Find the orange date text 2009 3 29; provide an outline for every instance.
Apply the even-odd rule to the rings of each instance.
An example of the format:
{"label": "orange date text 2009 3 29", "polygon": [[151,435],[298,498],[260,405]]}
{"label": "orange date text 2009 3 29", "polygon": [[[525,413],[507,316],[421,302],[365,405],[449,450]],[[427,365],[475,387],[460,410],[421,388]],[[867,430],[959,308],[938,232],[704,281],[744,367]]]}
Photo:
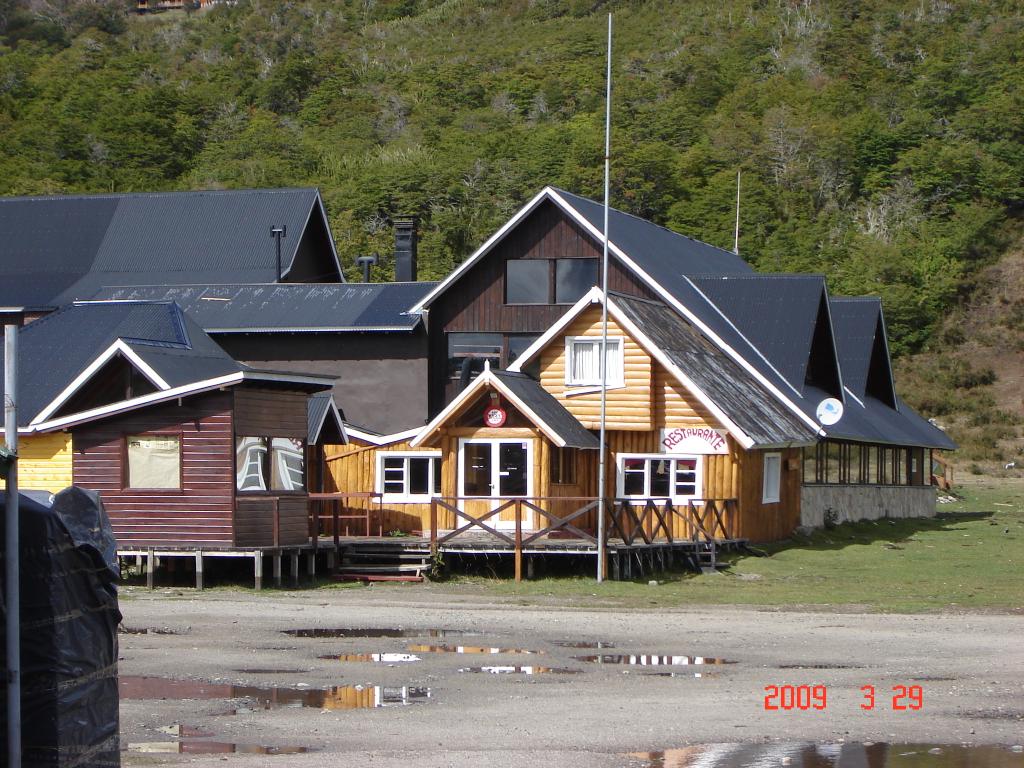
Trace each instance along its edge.
{"label": "orange date text 2009 3 29", "polygon": [[[814,710],[821,711],[826,709],[828,704],[828,691],[825,685],[766,685],[764,689],[764,710],[769,711],[789,711],[793,710],[806,711]],[[894,685],[891,690],[890,709],[894,711],[917,711],[923,708],[923,691],[920,685]],[[869,711],[876,708],[876,690],[874,685],[865,685],[860,688],[862,699],[859,706],[862,710]]]}

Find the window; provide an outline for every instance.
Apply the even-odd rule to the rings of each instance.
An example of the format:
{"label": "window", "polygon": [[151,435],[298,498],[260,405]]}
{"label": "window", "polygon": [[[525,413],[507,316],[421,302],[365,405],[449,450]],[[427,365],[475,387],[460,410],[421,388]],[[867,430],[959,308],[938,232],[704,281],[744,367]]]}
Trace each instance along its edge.
{"label": "window", "polygon": [[776,503],[780,501],[781,476],[781,454],[777,453],[765,453],[763,463],[763,482],[762,503]]}
{"label": "window", "polygon": [[[600,363],[601,337],[566,337],[566,384],[572,386],[601,386]],[[622,348],[622,338],[608,338],[608,345],[606,366],[608,387],[623,386],[624,378]]]}
{"label": "window", "polygon": [[259,436],[241,436],[236,438],[236,489],[240,492],[299,492],[305,490],[305,441],[295,438],[271,438]]}
{"label": "window", "polygon": [[626,455],[619,458],[618,487],[618,497],[643,499],[652,498],[659,499],[670,498],[674,503],[700,497],[701,485],[702,460],[700,456],[637,455]]}
{"label": "window", "polygon": [[126,436],[127,470],[127,487],[135,489],[179,489],[181,485],[181,453],[179,436],[153,435],[155,436]]}
{"label": "window", "polygon": [[383,452],[378,455],[377,491],[382,493],[384,502],[425,502],[441,494],[441,473],[442,459],[440,454],[410,454],[394,452]]}
{"label": "window", "polygon": [[589,258],[569,258],[565,259],[514,259],[506,262],[505,298],[507,304],[571,304],[581,298],[587,291],[598,283],[598,260]]}
{"label": "window", "polygon": [[489,361],[493,368],[499,367],[504,339],[501,334],[485,333],[448,333],[447,337],[448,355],[448,377],[450,381],[459,382],[459,390],[483,372],[485,361]]}
{"label": "window", "polygon": [[566,447],[562,448],[551,446],[550,451],[550,482],[557,484],[576,484],[576,450]]}

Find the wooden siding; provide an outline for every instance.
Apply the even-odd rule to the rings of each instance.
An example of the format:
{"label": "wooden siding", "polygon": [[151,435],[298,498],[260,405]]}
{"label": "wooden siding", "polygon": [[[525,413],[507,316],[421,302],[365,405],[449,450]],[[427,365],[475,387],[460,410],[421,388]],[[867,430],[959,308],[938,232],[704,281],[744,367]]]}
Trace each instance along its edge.
{"label": "wooden siding", "polygon": [[[445,406],[447,346],[445,334],[452,332],[495,332],[505,334],[541,334],[557,321],[570,306],[565,304],[505,305],[505,262],[512,259],[563,258],[600,258],[601,250],[593,238],[552,203],[543,202],[482,259],[465,273],[454,286],[437,299],[430,307],[429,333],[430,385],[429,407],[431,418]],[[612,256],[609,267],[609,290],[652,299],[655,295]]]}
{"label": "wooden siding", "polygon": [[[73,475],[75,484],[100,492],[120,546],[150,544],[202,544],[231,545],[234,491],[232,394],[217,392],[186,398],[180,403],[163,404],[77,427],[73,431]],[[140,434],[181,435],[182,489],[142,490],[125,488],[125,436]]]}
{"label": "wooden siding", "polygon": [[234,391],[235,434],[239,436],[286,437],[305,440],[308,434],[307,405],[309,397],[307,393],[266,388],[238,387]]}
{"label": "wooden siding", "polygon": [[72,436],[65,431],[21,437],[19,441],[18,457],[18,483],[20,488],[26,490],[43,490],[55,493],[73,484],[72,449]]}
{"label": "wooden siding", "polygon": [[[607,428],[612,429],[640,430],[645,431],[653,429],[652,376],[652,358],[613,321],[609,320],[609,338],[623,338],[624,376],[625,387],[609,388],[607,395]],[[565,382],[567,365],[565,337],[572,336],[601,337],[601,309],[594,307],[583,313],[565,329],[563,334],[542,351],[540,359],[540,384],[549,392],[588,429],[600,429],[600,391],[574,395]]]}
{"label": "wooden siding", "polygon": [[[747,451],[740,454],[740,481],[738,497],[741,514],[737,534],[754,542],[765,542],[781,540],[792,534],[800,523],[801,449],[786,449],[778,451]],[[762,503],[763,493],[763,470],[765,453],[780,453],[782,462],[780,482],[780,502],[767,504]]]}
{"label": "wooden siding", "polygon": [[[274,500],[265,496],[254,495],[250,496],[238,495],[236,502],[235,527],[235,546],[274,546]],[[290,545],[305,544],[308,540],[307,497],[303,494],[279,497],[279,545]]]}
{"label": "wooden siding", "polygon": [[717,420],[706,407],[688,393],[673,375],[655,360],[652,373],[653,383],[652,393],[653,409],[653,421],[659,428],[696,427],[718,424]]}

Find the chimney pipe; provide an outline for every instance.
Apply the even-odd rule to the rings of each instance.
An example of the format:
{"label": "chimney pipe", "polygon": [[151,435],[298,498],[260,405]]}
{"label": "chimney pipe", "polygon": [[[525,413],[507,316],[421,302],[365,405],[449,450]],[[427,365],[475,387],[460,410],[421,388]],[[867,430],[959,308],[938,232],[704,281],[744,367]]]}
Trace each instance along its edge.
{"label": "chimney pipe", "polygon": [[416,229],[417,221],[415,217],[396,217],[394,221],[395,243],[395,282],[415,282],[417,278],[417,236]]}

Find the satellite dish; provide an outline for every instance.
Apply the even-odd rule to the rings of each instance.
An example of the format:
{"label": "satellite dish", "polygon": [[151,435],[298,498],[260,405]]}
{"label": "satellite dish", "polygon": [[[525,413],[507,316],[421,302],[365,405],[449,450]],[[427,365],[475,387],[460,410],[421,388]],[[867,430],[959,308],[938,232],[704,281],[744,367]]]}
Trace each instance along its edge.
{"label": "satellite dish", "polygon": [[816,416],[821,425],[828,426],[835,424],[842,418],[844,410],[842,402],[835,398],[826,398],[819,403],[816,410]]}

